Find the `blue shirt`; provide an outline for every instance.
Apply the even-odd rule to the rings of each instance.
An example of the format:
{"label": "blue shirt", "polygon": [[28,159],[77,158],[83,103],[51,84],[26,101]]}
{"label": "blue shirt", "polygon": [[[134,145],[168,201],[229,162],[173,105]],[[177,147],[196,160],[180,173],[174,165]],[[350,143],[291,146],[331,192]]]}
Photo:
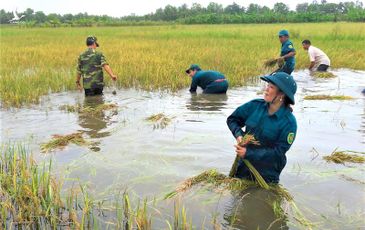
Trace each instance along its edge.
{"label": "blue shirt", "polygon": [[192,82],[190,88],[190,92],[196,92],[198,86],[202,88],[203,90],[210,84],[219,79],[225,79],[224,75],[222,73],[215,71],[204,71],[200,70],[202,71],[197,71],[195,75],[192,78]]}
{"label": "blue shirt", "polygon": [[[256,139],[260,142],[260,146],[248,145],[245,157],[258,171],[265,180],[270,183],[278,183],[280,174],[286,163],[286,157],[285,153],[289,150],[295,138],[297,127],[296,120],[289,107],[283,106],[275,113],[270,116],[268,112],[269,105],[262,99],[255,99],[237,108],[227,119],[227,125],[236,139],[239,136],[243,136],[247,133],[254,135]],[[253,178],[249,170],[241,160],[239,164],[236,176],[240,178],[244,178],[253,179]],[[242,127],[245,127],[245,132],[243,132]]]}
{"label": "blue shirt", "polygon": [[[280,56],[283,56],[291,52],[295,52],[295,50],[292,42],[288,39],[288,40],[283,43],[282,42],[281,52]],[[295,58],[294,56],[292,57],[285,58],[285,64],[290,70],[294,70],[295,64]]]}

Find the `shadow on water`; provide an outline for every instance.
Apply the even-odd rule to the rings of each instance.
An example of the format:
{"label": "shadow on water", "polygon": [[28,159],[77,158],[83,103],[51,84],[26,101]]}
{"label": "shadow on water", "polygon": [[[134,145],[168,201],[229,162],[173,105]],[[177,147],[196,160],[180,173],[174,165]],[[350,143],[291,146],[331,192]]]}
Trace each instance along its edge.
{"label": "shadow on water", "polygon": [[287,225],[287,217],[282,209],[282,203],[283,201],[281,197],[271,191],[256,187],[252,187],[243,191],[232,194],[232,198],[225,205],[223,218],[225,222],[221,224],[224,228],[245,229],[290,229]]}
{"label": "shadow on water", "polygon": [[192,111],[220,111],[225,108],[227,104],[228,96],[225,94],[192,94],[190,99],[187,101],[186,105],[187,109],[191,110]]}
{"label": "shadow on water", "polygon": [[[111,135],[110,131],[104,131],[112,123],[111,119],[114,115],[118,115],[115,111],[109,115],[104,111],[100,111],[102,112],[91,115],[87,113],[78,113],[78,122],[80,126],[85,130],[82,131],[91,138],[95,139],[99,139],[107,137]],[[93,109],[106,103],[103,96],[91,96],[89,97],[85,97],[83,104],[83,107],[89,107]],[[100,151],[100,142],[96,140],[92,145],[90,149],[96,152]]]}

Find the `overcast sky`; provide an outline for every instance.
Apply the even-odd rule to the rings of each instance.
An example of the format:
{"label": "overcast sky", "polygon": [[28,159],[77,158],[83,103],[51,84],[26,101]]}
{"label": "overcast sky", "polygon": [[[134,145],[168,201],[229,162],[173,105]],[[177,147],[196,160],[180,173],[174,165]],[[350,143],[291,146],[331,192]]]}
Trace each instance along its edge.
{"label": "overcast sky", "polygon": [[[195,2],[199,3],[204,6],[207,6],[211,2],[216,2],[225,6],[235,2],[240,5],[246,7],[251,3],[257,3],[268,6],[271,8],[275,3],[280,1],[264,0],[259,1],[251,0],[235,0],[237,1],[229,0],[129,0],[127,1],[117,0],[42,0],[3,0],[0,6],[0,8],[9,11],[17,10],[19,11],[23,11],[27,8],[31,8],[37,11],[42,11],[48,14],[51,13],[57,13],[61,14],[70,13],[74,14],[82,12],[87,12],[88,14],[99,15],[104,15],[104,14],[117,17],[129,15],[133,13],[139,15],[147,14],[153,12],[157,9],[165,6],[169,4],[175,6],[179,6],[185,3],[189,5],[189,7]],[[291,1],[281,1],[287,4],[291,9],[295,9],[296,4],[306,2],[312,2],[312,0],[293,0]],[[329,0],[326,2],[332,2],[336,3],[347,0]]]}

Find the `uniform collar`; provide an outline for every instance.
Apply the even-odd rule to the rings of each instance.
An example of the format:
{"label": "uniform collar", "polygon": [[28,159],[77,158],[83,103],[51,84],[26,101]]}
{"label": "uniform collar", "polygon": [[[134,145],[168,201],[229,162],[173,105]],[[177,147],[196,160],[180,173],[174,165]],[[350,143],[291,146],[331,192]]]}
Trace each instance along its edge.
{"label": "uniform collar", "polygon": [[[269,116],[277,116],[275,117],[280,118],[284,116],[287,112],[288,108],[284,105],[283,105],[279,108],[280,109],[273,114]],[[267,103],[267,108],[269,108],[269,103]]]}
{"label": "uniform collar", "polygon": [[290,40],[289,39],[287,40],[281,44],[283,45],[281,46],[284,46],[288,43],[290,43]]}
{"label": "uniform collar", "polygon": [[89,48],[88,46],[87,51],[94,52],[95,52],[95,49],[91,48]]}

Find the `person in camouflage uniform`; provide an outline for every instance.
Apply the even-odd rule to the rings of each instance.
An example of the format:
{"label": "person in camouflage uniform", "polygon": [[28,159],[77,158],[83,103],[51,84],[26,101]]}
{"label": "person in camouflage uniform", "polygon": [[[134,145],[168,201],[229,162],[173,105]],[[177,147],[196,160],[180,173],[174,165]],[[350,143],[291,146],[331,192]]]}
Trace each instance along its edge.
{"label": "person in camouflage uniform", "polygon": [[112,71],[106,60],[104,55],[100,52],[96,51],[96,47],[100,47],[95,36],[89,36],[86,40],[86,44],[89,48],[81,54],[78,59],[77,72],[77,78],[76,82],[78,89],[82,90],[80,82],[81,76],[83,80],[83,86],[86,96],[98,95],[102,94],[104,85],[103,76],[103,69],[109,74],[113,81],[116,81],[117,77]]}

